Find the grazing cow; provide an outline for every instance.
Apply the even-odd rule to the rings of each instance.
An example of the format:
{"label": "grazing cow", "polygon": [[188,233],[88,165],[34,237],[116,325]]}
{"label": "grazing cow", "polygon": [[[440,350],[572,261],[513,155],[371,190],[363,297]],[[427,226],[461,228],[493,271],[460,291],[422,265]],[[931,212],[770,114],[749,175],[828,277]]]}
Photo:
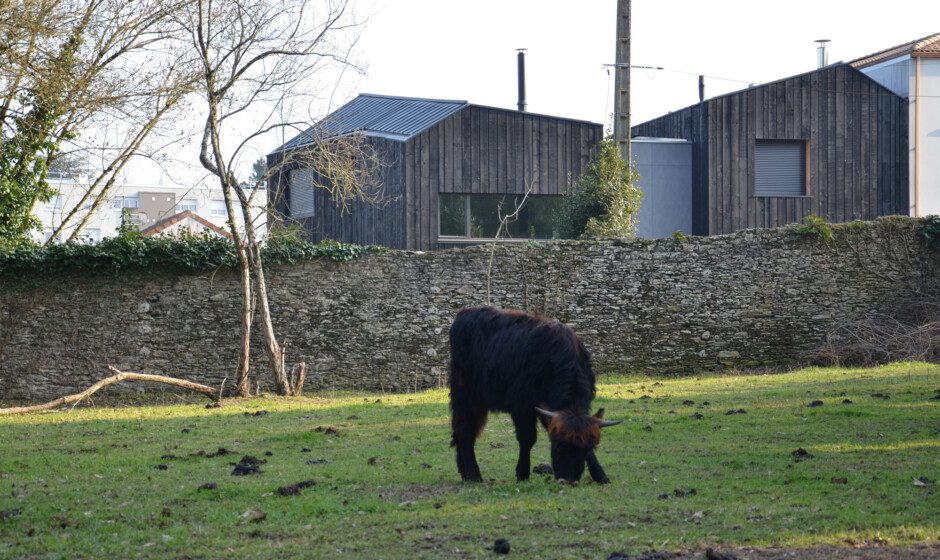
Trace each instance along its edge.
{"label": "grazing cow", "polygon": [[530,452],[537,438],[537,418],[547,429],[551,445],[552,466],[557,480],[575,483],[579,482],[586,464],[592,478],[599,483],[610,482],[594,454],[600,439],[600,428],[621,423],[603,420],[603,408],[593,416],[589,415],[589,406],[595,395],[595,375],[591,367],[590,354],[569,327],[558,321],[517,311],[502,311],[489,306],[460,310],[450,329],[451,358],[450,367],[450,388],[453,436],[451,446],[456,448],[458,469],[464,481],[483,481],[474,452],[475,441],[485,425],[489,411],[510,412],[520,449],[515,473],[519,481],[528,479],[530,471]]}

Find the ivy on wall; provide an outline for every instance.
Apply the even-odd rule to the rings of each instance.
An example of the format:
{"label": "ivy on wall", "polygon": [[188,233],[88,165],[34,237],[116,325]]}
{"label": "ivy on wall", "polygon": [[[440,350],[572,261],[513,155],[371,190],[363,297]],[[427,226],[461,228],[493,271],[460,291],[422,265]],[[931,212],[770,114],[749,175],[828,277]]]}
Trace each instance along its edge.
{"label": "ivy on wall", "polygon": [[923,240],[931,247],[940,251],[940,216],[936,215],[929,215],[921,219],[918,233]]}
{"label": "ivy on wall", "polygon": [[[13,248],[0,248],[0,277],[9,278],[54,274],[80,270],[84,273],[110,275],[131,271],[146,272],[200,272],[236,266],[234,246],[228,239],[207,235],[183,235],[179,237],[144,237],[134,230],[115,237],[105,239],[98,243],[66,243],[45,247],[26,245]],[[347,261],[368,253],[382,251],[382,247],[351,245],[328,240],[316,244],[296,238],[273,236],[261,253],[266,266],[289,264],[325,257],[336,261]]]}

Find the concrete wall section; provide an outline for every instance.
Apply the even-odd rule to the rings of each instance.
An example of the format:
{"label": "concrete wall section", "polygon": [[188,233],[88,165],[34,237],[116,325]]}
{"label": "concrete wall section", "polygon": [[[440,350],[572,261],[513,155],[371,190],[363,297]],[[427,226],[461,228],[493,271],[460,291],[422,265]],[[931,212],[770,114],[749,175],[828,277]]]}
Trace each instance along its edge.
{"label": "concrete wall section", "polygon": [[[920,121],[917,131],[916,146],[920,150],[917,177],[919,195],[918,205],[919,215],[940,214],[940,58],[930,58],[922,57],[920,61],[920,91],[915,103],[921,104],[919,113]],[[915,129],[910,128],[912,135]]]}
{"label": "concrete wall section", "polygon": [[638,235],[643,238],[652,239],[670,236],[673,232],[680,231],[686,234],[692,234],[692,143],[684,140],[653,138],[635,138],[630,141],[640,177],[640,184],[644,194],[639,213]]}
{"label": "concrete wall section", "polygon": [[912,61],[910,55],[894,59],[860,69],[861,71],[877,82],[881,84],[901,97],[909,97],[912,85],[911,78],[911,71]]}
{"label": "concrete wall section", "polygon": [[[916,220],[897,217],[860,227],[838,229],[834,240],[794,239],[791,230],[748,230],[727,236],[629,241],[615,239],[497,247],[489,286],[486,278],[491,248],[484,246],[430,253],[392,252],[373,254],[344,264],[323,260],[270,270],[268,286],[278,337],[288,341],[288,363],[307,362],[307,389],[354,388],[396,391],[439,386],[446,382],[449,326],[458,309],[491,301],[496,306],[537,311],[570,323],[592,353],[598,371],[689,374],[708,369],[799,363],[801,352],[818,345],[834,320],[856,317],[881,307],[940,276],[940,252],[925,247],[916,234]],[[59,276],[0,281],[0,402],[19,400],[40,401],[74,393],[109,375],[106,365],[129,371],[170,375],[218,386],[226,376],[231,388],[238,340],[238,277],[230,271],[178,276],[159,273],[123,277]],[[269,374],[256,340],[253,357],[259,361],[252,380],[270,388]]]}

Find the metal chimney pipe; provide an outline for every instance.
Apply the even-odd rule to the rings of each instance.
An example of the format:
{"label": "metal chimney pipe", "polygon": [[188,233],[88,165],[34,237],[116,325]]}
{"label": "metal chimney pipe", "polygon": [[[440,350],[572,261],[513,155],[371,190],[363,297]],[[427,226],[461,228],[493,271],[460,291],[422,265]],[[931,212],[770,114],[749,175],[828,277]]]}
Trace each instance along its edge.
{"label": "metal chimney pipe", "polygon": [[525,48],[517,49],[518,53],[517,57],[518,63],[518,101],[517,105],[520,112],[525,112],[527,104],[526,102],[525,87]]}
{"label": "metal chimney pipe", "polygon": [[819,44],[817,51],[817,68],[822,68],[828,65],[828,54],[826,44],[831,41],[827,39],[822,39],[814,41]]}
{"label": "metal chimney pipe", "polygon": [[699,75],[699,80],[698,84],[699,90],[699,100],[700,102],[704,101],[705,91],[704,75]]}

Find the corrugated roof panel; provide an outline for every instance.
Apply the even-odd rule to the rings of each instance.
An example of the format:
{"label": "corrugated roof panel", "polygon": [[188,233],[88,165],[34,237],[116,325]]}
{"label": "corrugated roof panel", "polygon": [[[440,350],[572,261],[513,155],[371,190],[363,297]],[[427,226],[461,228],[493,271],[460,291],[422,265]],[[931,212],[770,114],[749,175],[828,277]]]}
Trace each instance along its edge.
{"label": "corrugated roof panel", "polygon": [[310,143],[317,137],[341,136],[355,132],[395,139],[403,141],[423,131],[468,105],[468,101],[439,100],[360,94],[360,95],[306,131],[296,136],[286,143],[283,149],[289,149]]}

